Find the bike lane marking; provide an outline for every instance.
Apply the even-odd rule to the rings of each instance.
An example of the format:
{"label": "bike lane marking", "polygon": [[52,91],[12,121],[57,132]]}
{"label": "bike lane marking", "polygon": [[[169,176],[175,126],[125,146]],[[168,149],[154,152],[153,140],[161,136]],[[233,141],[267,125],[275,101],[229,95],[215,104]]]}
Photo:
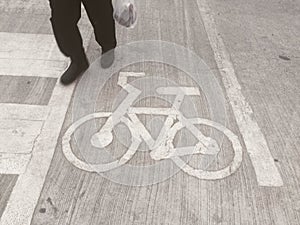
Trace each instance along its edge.
{"label": "bike lane marking", "polygon": [[225,89],[230,103],[236,119],[237,124],[242,135],[248,152],[256,174],[258,185],[263,186],[282,186],[283,182],[282,178],[276,166],[266,140],[258,124],[253,118],[253,110],[242,93],[242,89],[239,83],[232,63],[230,60],[230,56],[225,46],[223,39],[218,33],[216,24],[211,10],[207,1],[205,0],[197,0],[198,7],[200,12],[209,41],[214,53],[214,57],[218,66]]}
{"label": "bike lane marking", "polygon": [[[222,125],[215,122],[200,118],[192,119],[186,118],[180,113],[180,108],[185,96],[192,95],[200,95],[200,91],[197,87],[173,86],[160,87],[154,90],[160,94],[169,95],[175,95],[171,108],[166,108],[134,107],[132,104],[141,90],[126,81],[128,77],[141,77],[140,73],[130,72],[119,72],[118,84],[129,93],[124,100],[118,106],[114,112],[101,112],[89,114],[75,121],[68,129],[63,137],[62,149],[67,159],[74,165],[79,168],[87,171],[100,172],[108,171],[120,166],[127,162],[136,152],[139,145],[143,139],[148,146],[152,159],[159,161],[163,159],[171,158],[176,164],[181,169],[189,175],[202,179],[213,180],[225,178],[235,172],[239,167],[242,161],[242,147],[236,135]],[[110,163],[100,164],[93,164],[87,163],[76,157],[72,151],[70,144],[71,136],[80,126],[81,124],[97,117],[108,117],[106,123],[101,127],[100,131],[93,131],[97,133],[92,133],[91,143],[94,147],[101,148],[105,147],[112,143],[113,139],[111,132],[113,126],[121,121],[127,125],[133,136],[135,143],[122,158]],[[185,161],[181,160],[178,156],[185,156],[195,154],[205,154],[216,155],[220,150],[217,143],[212,139],[205,136],[194,125],[196,124],[209,125],[224,133],[232,143],[234,151],[234,158],[232,163],[228,166],[218,171],[207,171],[190,167]],[[149,115],[164,115],[168,116],[164,123],[160,133],[155,140],[137,116],[138,114]],[[195,146],[191,146],[178,148],[173,146],[173,141],[177,132],[183,128],[187,128],[199,141]],[[123,117],[125,113],[130,118]]]}
{"label": "bike lane marking", "polygon": [[25,172],[19,176],[0,221],[0,225],[15,225],[20,224],[25,225],[29,225],[37,202],[38,200],[53,156],[61,128],[63,124],[64,120],[75,85],[73,84],[67,87],[65,87],[57,83],[57,84],[53,91],[49,104],[51,111],[35,143],[34,144],[31,158]]}

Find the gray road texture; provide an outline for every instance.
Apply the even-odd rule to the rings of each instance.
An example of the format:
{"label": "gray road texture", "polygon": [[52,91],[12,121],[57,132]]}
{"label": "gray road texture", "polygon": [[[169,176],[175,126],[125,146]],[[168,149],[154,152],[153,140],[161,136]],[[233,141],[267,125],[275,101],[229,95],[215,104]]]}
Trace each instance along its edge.
{"label": "gray road texture", "polygon": [[[49,162],[49,167],[41,165],[41,173],[37,175],[31,187],[24,180],[33,178],[29,176],[31,164],[20,173],[14,174],[3,172],[0,176],[0,225],[87,225],[126,224],[220,225],[298,225],[300,220],[300,90],[300,2],[295,0],[271,1],[214,0],[210,1],[198,0],[140,0],[136,2],[139,15],[139,21],[134,29],[127,29],[117,25],[117,35],[119,45],[141,40],[159,40],[171,42],[185,47],[195,53],[204,60],[219,83],[226,97],[226,127],[236,134],[242,146],[244,155],[241,167],[230,176],[223,179],[206,181],[199,179],[179,170],[170,178],[158,183],[141,187],[122,185],[96,173],[92,173],[79,169],[67,160],[62,151],[62,137],[72,123],[72,104],[76,100],[70,91],[74,87],[62,89],[58,94],[66,96],[70,94],[70,105],[63,116],[58,138],[54,139],[53,154],[50,154],[40,162]],[[49,21],[50,11],[47,1],[27,0],[0,0],[0,39],[7,43],[0,43],[0,110],[2,114],[7,104],[15,104],[37,106],[52,106],[51,100],[57,86],[57,78],[67,65],[68,61],[51,48],[45,49],[27,54],[27,49],[31,49],[31,44],[26,44],[29,36],[38,47],[38,41],[51,40],[52,32]],[[283,185],[263,186],[258,182],[253,162],[247,149],[248,145],[228,96],[228,91],[222,71],[229,68],[220,68],[220,60],[217,56],[225,52],[233,68],[243,95],[253,111],[250,118],[256,121],[265,139],[273,161],[282,179]],[[195,82],[185,76],[184,72],[163,63],[147,62],[139,62],[120,70],[130,72],[144,72],[154,78],[165,78],[187,86],[194,86]],[[121,88],[117,86],[118,74],[114,74],[105,84],[100,96],[96,101],[96,111],[111,111],[115,109],[114,102]],[[95,41],[86,16],[83,10],[83,17],[79,24],[83,34],[88,57],[91,62],[97,61],[101,53],[101,49]],[[26,138],[31,126],[0,115],[0,132],[3,137],[10,137],[7,130],[17,133],[23,130]],[[234,154],[231,144],[226,138],[222,144],[222,151],[208,169],[215,170],[225,167],[232,159]],[[126,164],[137,166],[159,163],[152,159],[147,151],[140,151]],[[199,98],[189,98],[195,103],[198,116],[210,119],[206,98],[204,94]],[[0,169],[5,168],[7,150],[17,152],[5,138],[0,137]],[[166,102],[146,98],[136,104],[142,107],[167,107]],[[125,145],[118,140],[109,148],[117,157],[125,153]],[[149,121],[154,120],[151,115],[143,115],[140,119],[150,131],[156,131]],[[191,156],[189,165],[196,166],[210,159],[199,156]],[[17,70],[24,61],[33,63],[31,69]],[[223,41],[224,46],[216,45],[212,33]],[[193,139],[189,133],[183,133],[184,140],[193,143]],[[92,152],[89,161],[97,160],[98,153]],[[80,153],[73,142],[74,153]],[[208,134],[209,130],[204,127],[202,132]],[[148,89],[147,83],[139,86]],[[8,59],[18,64],[8,64]],[[38,150],[33,158],[41,152],[38,145]],[[106,121],[100,119],[98,124],[102,124]],[[159,116],[159,121],[166,119]],[[14,39],[19,41],[12,45]],[[189,108],[188,104],[182,108]]]}

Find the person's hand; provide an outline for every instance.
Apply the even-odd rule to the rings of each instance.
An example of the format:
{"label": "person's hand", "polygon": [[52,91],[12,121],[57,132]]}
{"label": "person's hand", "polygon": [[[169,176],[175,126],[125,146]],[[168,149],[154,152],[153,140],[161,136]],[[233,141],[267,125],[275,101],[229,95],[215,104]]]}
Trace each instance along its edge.
{"label": "person's hand", "polygon": [[114,13],[114,17],[117,22],[121,25],[127,27],[131,27],[134,23],[136,19],[136,14],[134,10],[134,6],[133,4],[129,4],[125,6],[120,10],[119,9],[119,14],[117,11]]}

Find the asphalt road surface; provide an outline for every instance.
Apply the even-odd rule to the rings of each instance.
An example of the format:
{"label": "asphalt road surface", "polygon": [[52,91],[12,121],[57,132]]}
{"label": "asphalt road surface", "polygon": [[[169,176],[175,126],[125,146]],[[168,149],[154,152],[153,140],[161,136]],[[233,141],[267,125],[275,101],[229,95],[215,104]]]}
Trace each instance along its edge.
{"label": "asphalt road surface", "polygon": [[61,85],[58,79],[70,62],[58,51],[49,21],[50,13],[48,1],[26,0],[0,0],[0,225],[105,225],[109,224],[166,225],[298,225],[300,220],[300,27],[300,1],[292,0],[273,1],[269,0],[244,1],[240,0],[137,0],[138,22],[134,28],[128,29],[117,25],[118,46],[114,65],[106,71],[100,67],[99,60],[101,49],[96,42],[84,8],[79,24],[88,58],[91,66],[79,81],[66,87]]}

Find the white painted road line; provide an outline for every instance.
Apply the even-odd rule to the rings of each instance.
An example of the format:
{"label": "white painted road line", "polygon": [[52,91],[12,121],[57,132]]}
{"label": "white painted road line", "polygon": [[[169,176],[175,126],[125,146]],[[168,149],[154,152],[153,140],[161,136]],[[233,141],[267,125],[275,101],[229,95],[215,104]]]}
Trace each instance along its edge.
{"label": "white painted road line", "polygon": [[0,75],[13,76],[31,76],[42,77],[57,78],[61,75],[61,71],[63,71],[67,66],[67,62],[58,60],[57,61],[51,60],[47,60],[21,59],[12,59],[0,58]]}
{"label": "white painted road line", "polygon": [[48,106],[36,105],[18,104],[6,103],[0,103],[0,119],[8,119],[12,120],[14,119],[25,120],[42,121],[46,120],[47,117],[49,112],[49,108]]}
{"label": "white painted road line", "polygon": [[29,162],[31,157],[31,154],[18,154],[0,153],[0,174],[13,174],[18,175],[24,173]]}
{"label": "white painted road line", "polygon": [[29,225],[31,221],[34,210],[39,197],[52,159],[59,135],[71,98],[75,86],[71,85],[67,87],[62,86],[58,83],[55,88],[49,103],[49,107],[52,109],[47,120],[46,120],[41,132],[35,143],[32,153],[32,157],[25,172],[19,176],[0,221],[0,225]]}
{"label": "white painted road line", "polygon": [[49,106],[41,106],[21,104],[12,104],[0,103],[0,144],[1,142],[0,151],[0,174],[19,174],[24,173],[25,169],[29,162],[35,141],[41,131],[42,126],[48,115],[49,111]]}
{"label": "white painted road line", "polygon": [[197,0],[197,2],[204,24],[211,46],[213,50],[215,59],[221,74],[223,83],[237,122],[255,171],[258,184],[261,186],[283,186],[283,181],[272,156],[264,136],[259,127],[256,121],[253,120],[253,111],[243,95],[241,89],[241,87],[237,79],[234,68],[230,60],[230,58],[223,41],[221,37],[218,33],[217,28],[212,13],[206,0]]}
{"label": "white painted road line", "polygon": [[53,35],[43,34],[34,34],[14,33],[10,33],[0,32],[0,75],[19,76],[55,77],[56,79],[60,75],[62,70],[66,68],[67,64],[65,59],[58,49],[54,39]]}
{"label": "white painted road line", "polygon": [[[39,134],[35,140],[32,148],[30,160],[23,173],[19,176],[0,220],[0,225],[30,225],[32,217],[46,178],[57,143],[58,139],[72,95],[74,90],[75,84],[71,85],[67,87],[63,86],[57,81],[50,100],[48,106],[50,110]],[[53,35],[27,34],[21,34],[15,33],[13,34],[0,32],[0,58],[16,60],[29,59],[40,61],[39,60],[67,61],[59,51],[54,41]],[[81,31],[84,42],[85,47],[90,39],[92,33],[91,26],[85,26]],[[24,67],[23,75],[31,76],[32,69]],[[21,165],[18,170],[22,172]],[[27,107],[27,113],[31,110]],[[1,66],[0,68],[0,76],[1,75]],[[11,106],[11,110],[15,106]]]}
{"label": "white painted road line", "polygon": [[31,152],[35,141],[39,134],[43,125],[43,121],[39,121],[17,120],[0,120],[0,141],[1,145],[0,149],[0,153],[10,153],[27,154]]}
{"label": "white painted road line", "polygon": [[49,34],[41,34],[19,33],[14,33],[0,32],[0,59],[21,59],[44,60],[56,60],[54,61],[60,60],[64,61],[65,57],[62,54],[57,47],[54,36]]}

